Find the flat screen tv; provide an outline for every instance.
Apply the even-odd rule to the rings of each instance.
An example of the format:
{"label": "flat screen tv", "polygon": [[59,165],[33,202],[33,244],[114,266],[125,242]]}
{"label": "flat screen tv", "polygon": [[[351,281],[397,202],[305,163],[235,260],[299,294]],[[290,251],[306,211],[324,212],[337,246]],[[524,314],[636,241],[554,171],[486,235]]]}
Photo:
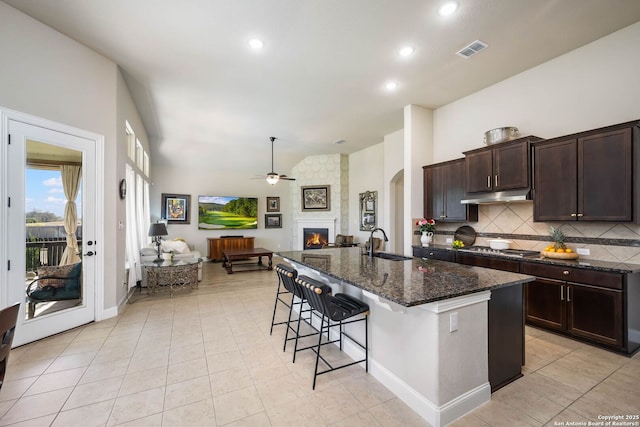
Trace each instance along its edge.
{"label": "flat screen tv", "polygon": [[258,199],[247,197],[209,196],[201,196],[198,197],[198,228],[210,230],[237,229],[256,229],[258,220]]}

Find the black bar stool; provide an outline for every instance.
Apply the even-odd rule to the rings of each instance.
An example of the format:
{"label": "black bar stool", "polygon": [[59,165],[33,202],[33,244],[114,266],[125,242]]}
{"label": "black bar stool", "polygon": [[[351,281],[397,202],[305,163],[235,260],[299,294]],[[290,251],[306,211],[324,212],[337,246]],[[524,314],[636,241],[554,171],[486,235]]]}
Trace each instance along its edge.
{"label": "black bar stool", "polygon": [[[276,300],[274,308],[274,313],[272,321],[272,331],[274,325],[282,324],[286,323],[287,327],[284,340],[283,351],[286,351],[287,341],[296,339],[296,346],[294,349],[293,360],[294,364],[296,352],[303,349],[297,349],[298,338],[315,335],[317,333],[313,333],[300,336],[299,334],[301,321],[311,324],[312,309],[307,306],[305,309],[305,296],[301,288],[295,281],[298,275],[297,270],[285,264],[278,264],[275,269],[279,278],[278,291],[276,295]],[[288,319],[282,322],[274,323],[278,300],[289,308]],[[289,304],[280,297],[285,293],[290,293],[292,296]],[[298,314],[298,319],[292,320],[294,306],[299,306]],[[297,328],[293,329],[292,322],[297,322]],[[309,319],[304,318],[305,313],[309,313]],[[296,336],[289,337],[290,330]],[[285,291],[281,291],[281,283],[284,287]]]}
{"label": "black bar stool", "polygon": [[[313,385],[314,390],[317,376],[326,373],[360,363],[365,361],[365,369],[368,373],[368,322],[369,306],[361,301],[348,295],[340,293],[333,295],[331,287],[323,283],[305,276],[299,276],[295,281],[301,287],[308,304],[321,315],[321,326],[317,345],[313,350],[316,354],[316,358]],[[341,352],[343,348],[343,336],[362,348],[365,352],[364,359],[334,367],[320,354],[321,346],[339,342]],[[344,325],[365,321],[365,341],[364,345],[353,338],[344,331]],[[330,340],[330,330],[334,327],[339,327],[339,339]],[[319,372],[318,367],[320,358],[329,368]],[[323,331],[327,332],[328,341],[322,343]],[[356,319],[351,319],[359,315],[364,315]]]}
{"label": "black bar stool", "polygon": [[[286,272],[280,273],[279,269],[283,270],[288,267],[283,264],[278,264],[276,267],[276,271],[278,278],[278,286],[274,304],[274,307],[270,332],[271,336],[273,331],[273,326],[288,323],[287,321],[277,322],[276,324],[275,319],[278,305],[278,301],[287,307],[287,308],[291,309],[291,303],[286,301],[282,297],[281,295],[291,293],[286,287],[282,290],[283,282],[283,275],[287,274]],[[297,271],[296,274],[297,277]]]}

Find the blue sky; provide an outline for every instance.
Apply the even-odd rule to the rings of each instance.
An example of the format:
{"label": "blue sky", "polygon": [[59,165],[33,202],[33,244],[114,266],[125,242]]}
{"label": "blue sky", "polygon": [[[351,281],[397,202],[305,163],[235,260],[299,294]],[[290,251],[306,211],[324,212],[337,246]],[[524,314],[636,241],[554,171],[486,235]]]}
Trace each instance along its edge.
{"label": "blue sky", "polygon": [[[64,216],[64,208],[66,200],[63,189],[60,172],[55,170],[46,170],[26,168],[26,196],[25,205],[26,213],[35,209],[40,211],[51,212],[60,217]],[[78,216],[82,217],[81,204],[81,191],[76,200],[78,207]]]}

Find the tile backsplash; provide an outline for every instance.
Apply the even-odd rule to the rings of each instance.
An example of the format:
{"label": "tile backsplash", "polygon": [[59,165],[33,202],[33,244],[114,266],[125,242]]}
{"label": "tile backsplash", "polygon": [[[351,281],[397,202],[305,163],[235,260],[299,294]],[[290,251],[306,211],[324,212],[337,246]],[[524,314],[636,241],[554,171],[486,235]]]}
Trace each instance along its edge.
{"label": "tile backsplash", "polygon": [[[567,245],[574,249],[585,248],[590,250],[590,256],[581,255],[581,259],[595,259],[607,261],[640,264],[640,224],[574,222],[564,223],[533,222],[533,202],[528,202],[479,205],[479,221],[465,224],[474,228],[478,234],[475,245],[488,246],[487,239],[499,237],[507,238],[513,242],[511,247],[520,249],[541,250],[548,245],[551,240],[548,227],[553,226],[562,230],[568,238]],[[436,223],[435,243],[445,245],[447,238],[451,238],[456,229],[463,224]],[[419,244],[419,237],[416,233],[414,237],[414,244]]]}

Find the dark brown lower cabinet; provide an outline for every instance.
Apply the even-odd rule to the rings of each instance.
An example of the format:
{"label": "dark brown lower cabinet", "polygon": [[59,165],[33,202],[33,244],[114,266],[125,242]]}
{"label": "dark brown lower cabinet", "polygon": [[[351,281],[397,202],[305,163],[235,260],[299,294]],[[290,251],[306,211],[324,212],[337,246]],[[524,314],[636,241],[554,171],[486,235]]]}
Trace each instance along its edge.
{"label": "dark brown lower cabinet", "polygon": [[623,300],[621,291],[576,284],[567,284],[567,331],[573,335],[616,347],[623,347]]}
{"label": "dark brown lower cabinet", "polygon": [[526,319],[528,323],[587,339],[591,341],[621,349],[624,343],[623,326],[623,304],[622,291],[575,283],[539,278],[525,285]]}

